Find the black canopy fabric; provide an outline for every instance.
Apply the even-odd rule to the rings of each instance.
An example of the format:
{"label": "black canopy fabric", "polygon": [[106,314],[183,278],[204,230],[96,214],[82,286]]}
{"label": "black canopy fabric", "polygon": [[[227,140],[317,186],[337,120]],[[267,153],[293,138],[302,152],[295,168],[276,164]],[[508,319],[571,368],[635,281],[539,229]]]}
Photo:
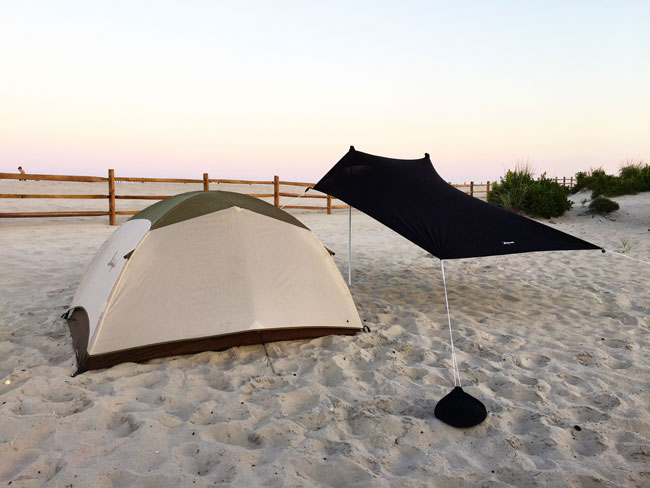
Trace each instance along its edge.
{"label": "black canopy fabric", "polygon": [[428,154],[422,159],[412,160],[401,160],[372,155],[351,149],[313,188],[333,196],[364,212],[442,260],[539,251],[601,249],[600,247],[530,219],[492,205],[468,195],[445,182],[435,171]]}

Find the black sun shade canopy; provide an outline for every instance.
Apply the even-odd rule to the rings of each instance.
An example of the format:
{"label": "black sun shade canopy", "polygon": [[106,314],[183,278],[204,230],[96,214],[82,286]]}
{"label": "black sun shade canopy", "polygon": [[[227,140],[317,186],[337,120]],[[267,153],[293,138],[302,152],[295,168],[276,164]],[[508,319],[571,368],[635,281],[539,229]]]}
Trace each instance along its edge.
{"label": "black sun shade canopy", "polygon": [[487,203],[456,189],[441,178],[433,166],[427,153],[423,159],[403,160],[381,157],[357,151],[352,146],[347,154],[315,185],[314,189],[335,197],[358,209],[392,229],[441,260],[542,251],[600,249],[600,247],[530,219]]}

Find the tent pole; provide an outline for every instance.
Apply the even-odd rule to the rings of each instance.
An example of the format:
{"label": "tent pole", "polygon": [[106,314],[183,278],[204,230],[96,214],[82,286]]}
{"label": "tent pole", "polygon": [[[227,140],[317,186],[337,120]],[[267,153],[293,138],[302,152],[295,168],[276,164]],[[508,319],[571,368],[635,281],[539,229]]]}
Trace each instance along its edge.
{"label": "tent pole", "polygon": [[351,268],[351,220],[352,216],[351,211],[352,208],[350,204],[349,207],[349,223],[348,256],[348,285],[351,285],[351,275],[352,277]]}
{"label": "tent pole", "polygon": [[444,261],[440,259],[442,273],[443,285],[445,296],[446,308],[447,312],[449,329],[452,358],[452,363],[454,378],[454,386],[461,387],[460,377],[458,369],[455,351],[454,347],[452,329],[451,325],[446,283],[444,267]]}

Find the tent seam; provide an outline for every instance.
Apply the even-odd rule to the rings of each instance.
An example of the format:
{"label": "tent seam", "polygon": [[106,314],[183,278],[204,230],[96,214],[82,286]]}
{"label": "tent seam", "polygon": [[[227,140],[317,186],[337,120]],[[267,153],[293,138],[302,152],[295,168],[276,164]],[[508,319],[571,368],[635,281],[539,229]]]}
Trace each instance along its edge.
{"label": "tent seam", "polygon": [[133,256],[142,243],[149,235],[153,231],[149,230],[140,240],[132,251],[132,256],[127,261],[109,294],[104,307],[103,308],[92,338],[89,339],[87,350],[87,354],[91,355],[89,351],[93,345],[94,346],[105,321],[106,314],[105,314],[112,304],[116,291],[120,285],[127,270],[132,260]]}

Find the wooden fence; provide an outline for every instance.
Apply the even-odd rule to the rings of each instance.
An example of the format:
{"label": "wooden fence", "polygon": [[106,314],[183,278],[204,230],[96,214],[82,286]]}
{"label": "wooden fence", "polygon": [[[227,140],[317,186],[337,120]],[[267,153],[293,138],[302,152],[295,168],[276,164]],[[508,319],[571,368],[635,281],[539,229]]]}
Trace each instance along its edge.
{"label": "wooden fence", "polygon": [[208,173],[204,173],[202,179],[173,178],[116,177],[113,169],[108,169],[108,177],[61,175],[27,174],[0,173],[0,180],[24,180],[43,181],[107,183],[108,187],[108,194],[0,194],[0,198],[45,199],[108,199],[108,211],[68,211],[46,212],[22,212],[0,213],[0,218],[30,218],[96,216],[108,216],[110,225],[116,225],[116,215],[135,215],[139,210],[116,210],[116,200],[122,199],[135,200],[162,200],[172,195],[117,195],[115,187],[116,182],[145,183],[194,183],[203,185],[203,190],[208,191],[211,183],[254,185],[267,185],[272,186],[273,191],[268,193],[247,193],[248,196],[260,198],[273,198],[273,202],[276,207],[280,207],[281,197],[304,198],[325,200],[324,205],[286,205],[281,208],[287,209],[324,210],[330,215],[333,209],[347,209],[348,205],[337,205],[333,204],[334,197],[320,194],[306,194],[280,191],[280,186],[312,187],[313,183],[282,181],[278,176],[274,176],[273,180],[265,181],[222,179],[210,179]]}
{"label": "wooden fence", "polygon": [[[281,199],[289,197],[294,199],[302,195],[302,198],[326,200],[324,206],[310,205],[283,205],[283,209],[323,210],[331,215],[333,209],[347,209],[348,205],[333,205],[334,196],[319,194],[308,194],[280,191],[280,186],[312,187],[314,183],[283,181],[276,175],[271,181],[220,179],[211,179],[206,172],[201,179],[167,178],[116,177],[113,169],[108,169],[108,177],[61,175],[29,174],[0,173],[0,180],[19,180],[100,183],[108,183],[108,194],[0,194],[0,198],[45,199],[108,199],[108,211],[66,211],[44,212],[8,212],[0,213],[0,218],[34,218],[96,216],[108,216],[110,225],[116,225],[116,215],[135,215],[139,210],[116,210],[116,199],[139,200],[163,200],[171,195],[116,195],[115,182],[146,183],[189,183],[202,184],[205,191],[210,190],[210,184],[272,185],[273,193],[249,193],[248,196],[260,198],[273,198],[274,205],[279,208]],[[453,184],[453,186],[470,195],[480,199],[486,199],[492,183],[471,183]],[[560,178],[555,177],[555,181],[566,186],[573,186],[575,178]]]}

